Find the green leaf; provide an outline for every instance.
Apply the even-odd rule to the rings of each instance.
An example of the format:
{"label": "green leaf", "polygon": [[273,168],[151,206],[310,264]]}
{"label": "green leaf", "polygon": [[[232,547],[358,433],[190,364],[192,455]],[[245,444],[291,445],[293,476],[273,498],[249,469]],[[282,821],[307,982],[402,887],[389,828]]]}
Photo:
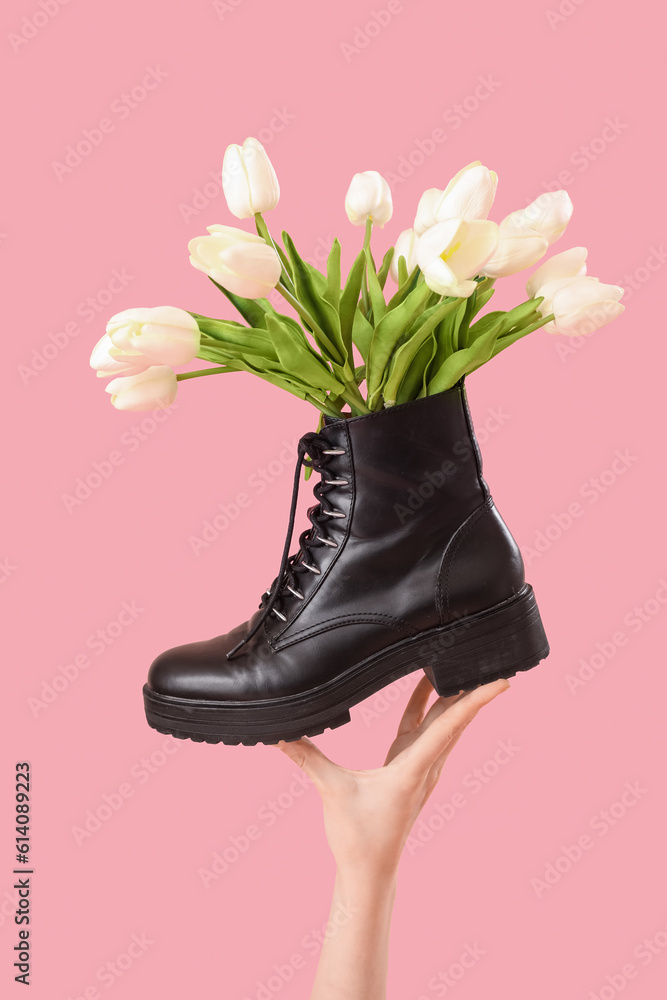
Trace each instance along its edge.
{"label": "green leaf", "polygon": [[537,329],[540,325],[538,321],[539,314],[535,304],[542,300],[531,299],[507,312],[497,311],[486,314],[469,329],[468,340],[470,344],[486,331],[493,322],[500,321],[501,325],[498,335],[499,340],[504,338],[523,326],[537,322]]}
{"label": "green leaf", "polygon": [[402,254],[398,259],[397,267],[398,277],[398,287],[399,289],[406,284],[408,277],[407,262],[405,257]]}
{"label": "green leaf", "polygon": [[274,240],[271,236],[265,221],[261,215],[255,215],[256,230],[259,236],[271,247],[276,251],[280,259],[282,265],[287,274],[289,279],[293,281],[291,265],[289,260],[280,246]]}
{"label": "green leaf", "polygon": [[334,391],[339,393],[345,390],[345,386],[339,382],[320,356],[308,345],[305,336],[299,337],[295,335],[293,328],[273,317],[267,316],[267,323],[278,358],[287,376],[295,376],[301,381],[315,389]]}
{"label": "green leaf", "polygon": [[479,337],[483,335],[489,328],[495,324],[499,324],[499,336],[504,328],[504,324],[507,313],[503,311],[494,311],[486,314],[473,325],[469,328],[468,337],[468,347]]}
{"label": "green leaf", "polygon": [[339,310],[341,291],[341,246],[338,239],[334,239],[327,261],[327,271],[325,296],[335,309]]}
{"label": "green leaf", "polygon": [[540,316],[535,322],[507,334],[498,338],[491,356],[494,357],[509,346],[519,340],[538,329],[544,325],[544,318]]}
{"label": "green leaf", "polygon": [[[407,273],[404,281],[400,282],[399,286],[395,294],[389,301],[387,305],[387,313],[396,308],[419,284],[419,278],[421,273],[419,268],[415,268],[411,275],[407,276]],[[401,260],[405,258],[399,258],[399,271]],[[399,282],[400,280],[400,272],[399,274]]]}
{"label": "green leaf", "polygon": [[[424,353],[421,348],[431,337],[433,331],[439,322],[458,308],[458,300],[454,299],[434,307],[428,312],[421,315],[410,330],[407,339],[395,352],[383,390],[383,395],[386,403],[398,402],[399,389],[407,376],[408,371],[414,367],[413,377],[410,381],[410,386],[414,382],[415,386],[421,387],[423,378]],[[430,358],[432,344],[425,356]]]}
{"label": "green leaf", "polygon": [[428,360],[424,355],[424,362],[422,370],[422,375],[419,396],[422,397],[427,394],[427,387],[430,376],[429,371],[435,359],[438,349],[438,342],[436,336],[436,329],[432,332],[430,338],[424,344],[430,346],[430,351],[428,355]]}
{"label": "green leaf", "polygon": [[214,279],[210,278],[213,283],[226,297],[235,307],[251,327],[260,327],[265,325],[264,320],[267,311],[273,308],[270,304],[267,299],[249,299],[236,295],[217,283]]}
{"label": "green leaf", "polygon": [[396,395],[396,404],[410,401],[426,394],[425,375],[436,348],[434,336],[432,332],[427,339],[422,343],[405,375]]}
{"label": "green leaf", "polygon": [[379,283],[372,261],[372,256],[368,247],[366,253],[368,264],[367,275],[368,273],[368,286],[374,326],[379,323],[386,311],[386,304],[382,288]]}
{"label": "green leaf", "polygon": [[477,315],[484,307],[495,293],[495,289],[491,287],[482,291],[478,290],[476,294],[475,305],[475,315]]}
{"label": "green leaf", "polygon": [[[284,231],[282,235],[292,266],[297,297],[320,328],[311,331],[322,353],[341,366],[352,359],[347,358],[341,337],[339,313],[326,298],[327,280],[324,275],[301,258],[289,234]],[[324,334],[324,340],[319,331]]]}
{"label": "green leaf", "polygon": [[538,305],[543,301],[543,297],[530,299],[509,311],[507,314],[508,320],[511,320],[511,325],[516,326],[524,320],[533,312],[537,309]]}
{"label": "green leaf", "polygon": [[476,303],[477,289],[465,301],[465,310],[457,331],[453,338],[452,346],[454,351],[468,347],[468,333],[470,324],[476,313]]}
{"label": "green leaf", "polygon": [[369,397],[378,390],[392,353],[401,337],[412,324],[423,308],[424,304],[430,293],[430,289],[424,283],[420,285],[390,312],[386,312],[374,331],[367,360],[367,378]]}
{"label": "green leaf", "polygon": [[395,251],[395,247],[390,247],[385,254],[379,271],[377,273],[377,278],[381,289],[384,289],[387,278]]}
{"label": "green leaf", "polygon": [[238,353],[238,351],[247,351],[254,354],[268,352],[273,354],[273,348],[270,336],[265,328],[258,329],[239,324],[234,321],[217,320],[207,317],[195,315],[200,332],[205,337],[213,339]]}
{"label": "green leaf", "polygon": [[454,350],[453,343],[466,310],[466,300],[460,302],[458,308],[444,318],[437,326],[434,331],[434,336],[437,345],[435,354],[429,366],[429,370],[425,374],[425,381],[426,387],[431,379]]}
{"label": "green leaf", "polygon": [[359,322],[356,316],[361,316],[363,320],[367,322],[357,307],[360,299],[361,287],[365,264],[365,253],[362,248],[348,274],[340,300],[339,306],[340,328],[342,343],[348,359],[352,359],[353,333],[355,322]]}
{"label": "green leaf", "polygon": [[496,321],[486,332],[479,337],[468,347],[455,351],[445,361],[435,375],[430,381],[427,388],[427,394],[432,395],[450,388],[464,375],[485,363],[492,355],[502,321]]}
{"label": "green leaf", "polygon": [[363,314],[362,310],[358,308],[355,311],[352,332],[352,339],[364,361],[367,361],[374,331],[373,327]]}

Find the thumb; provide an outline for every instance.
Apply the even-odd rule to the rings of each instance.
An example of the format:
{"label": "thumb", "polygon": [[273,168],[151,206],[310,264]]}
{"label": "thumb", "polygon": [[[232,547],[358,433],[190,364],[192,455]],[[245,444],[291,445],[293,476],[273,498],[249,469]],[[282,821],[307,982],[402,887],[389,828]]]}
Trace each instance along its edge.
{"label": "thumb", "polygon": [[304,737],[296,741],[291,742],[279,741],[277,745],[280,750],[297,765],[316,783],[325,782],[338,767],[309,739]]}

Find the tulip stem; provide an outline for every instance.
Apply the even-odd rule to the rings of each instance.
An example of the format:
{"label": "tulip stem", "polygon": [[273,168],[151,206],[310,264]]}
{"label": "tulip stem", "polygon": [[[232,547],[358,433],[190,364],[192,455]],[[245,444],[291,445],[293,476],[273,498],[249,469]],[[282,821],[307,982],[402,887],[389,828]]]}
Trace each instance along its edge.
{"label": "tulip stem", "polygon": [[295,296],[296,290],[285,264],[284,257],[270,233],[261,213],[256,213],[254,217],[258,234],[264,239],[266,243],[274,249],[280,261],[281,267],[281,278],[284,283]]}
{"label": "tulip stem", "polygon": [[360,414],[368,413],[370,412],[356,383],[346,383],[346,391],[340,396],[350,405],[354,411],[355,408],[359,410]]}
{"label": "tulip stem", "polygon": [[177,373],[176,378],[178,381],[183,380],[200,377],[213,374],[238,371],[238,369],[226,365],[190,372]]}
{"label": "tulip stem", "polygon": [[363,247],[365,255],[364,269],[362,279],[362,301],[364,313],[367,319],[370,317],[370,307],[367,272],[368,264],[368,253],[366,253],[370,248],[370,243],[372,228],[372,221],[370,215],[366,220],[365,233]]}

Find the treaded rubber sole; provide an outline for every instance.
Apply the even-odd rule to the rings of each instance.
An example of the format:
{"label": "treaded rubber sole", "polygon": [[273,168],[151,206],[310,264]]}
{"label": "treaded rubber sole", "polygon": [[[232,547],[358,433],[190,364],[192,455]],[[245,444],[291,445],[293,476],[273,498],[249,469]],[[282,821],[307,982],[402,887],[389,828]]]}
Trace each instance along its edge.
{"label": "treaded rubber sole", "polygon": [[162,695],[143,685],[144,705],[148,724],[159,732],[181,739],[230,745],[274,744],[282,740],[289,742],[339,727],[350,721],[350,708],[407,674],[423,668],[439,695],[447,697],[532,668],[548,655],[549,648],[532,587],[527,583],[521,592],[491,608],[401,641],[355,665],[332,680],[304,693],[259,701],[216,702]]}

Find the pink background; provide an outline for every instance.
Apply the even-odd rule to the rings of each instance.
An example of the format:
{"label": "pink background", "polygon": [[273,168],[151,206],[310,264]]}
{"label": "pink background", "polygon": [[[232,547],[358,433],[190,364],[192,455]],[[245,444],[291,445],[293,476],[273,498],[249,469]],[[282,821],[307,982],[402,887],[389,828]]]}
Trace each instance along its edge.
{"label": "pink background", "polygon": [[[373,243],[382,251],[411,220],[419,195],[477,157],[499,173],[496,220],[553,185],[569,188],[576,213],[558,249],[587,244],[590,273],[627,287],[625,316],[559,356],[566,340],[536,332],[469,378],[468,390],[491,491],[523,550],[552,646],[551,656],[480,717],[457,749],[423,816],[423,845],[404,856],[393,928],[389,995],[393,998],[582,998],[654,1000],[667,976],[664,838],[664,662],[667,580],[664,527],[664,333],[656,319],[664,267],[663,40],[649,3],[578,1],[462,5],[426,0],[321,5],[304,2],[97,3],[7,0],[2,13],[6,110],[1,252],[3,277],[4,520],[0,598],[5,623],[0,976],[6,995],[23,995],[14,975],[12,774],[17,759],[33,767],[33,998],[223,996],[225,1000],[307,997],[317,961],[314,933],[326,921],[333,871],[314,790],[293,784],[295,769],[278,751],[176,743],[146,727],[140,691],[152,657],[169,645],[214,635],[247,618],[278,569],[294,461],[282,451],[317,421],[307,405],[247,375],[185,383],[167,420],[115,412],[87,364],[109,314],[132,306],[168,303],[215,315],[233,314],[213,287],[187,263],[186,241],[212,223],[233,223],[217,183],[225,145],[259,134],[281,178],[282,197],[269,225],[288,228],[304,254],[314,258],[338,234],[349,265],[363,236],[346,221],[342,201],[352,173],[368,168],[406,176],[393,183],[395,216]],[[352,767],[380,764],[415,676],[353,710],[353,724],[317,739],[327,754]],[[190,539],[241,492],[251,499],[232,524],[196,556]],[[54,167],[102,118],[110,122],[89,155],[59,178]],[[68,512],[64,499],[97,465],[109,474]],[[41,710],[35,703],[77,658],[80,667]],[[201,877],[217,853],[235,861],[206,888]],[[520,301],[523,277],[503,281],[499,305]],[[459,960],[468,945],[480,957],[458,982]],[[84,839],[77,832],[99,810],[98,829]],[[95,644],[95,633],[110,626],[110,645]],[[269,466],[271,482],[261,493],[255,484]],[[116,626],[124,602],[136,609]]]}

